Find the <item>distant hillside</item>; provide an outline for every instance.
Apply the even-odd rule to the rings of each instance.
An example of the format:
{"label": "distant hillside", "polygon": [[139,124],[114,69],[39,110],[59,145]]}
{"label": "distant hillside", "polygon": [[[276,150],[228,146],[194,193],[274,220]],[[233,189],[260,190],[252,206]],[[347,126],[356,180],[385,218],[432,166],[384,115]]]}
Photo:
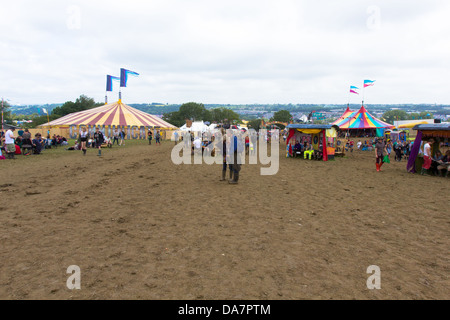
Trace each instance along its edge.
{"label": "distant hillside", "polygon": [[[251,115],[258,116],[263,113],[275,112],[281,110],[286,110],[292,112],[299,112],[308,113],[312,111],[323,112],[345,109],[348,106],[344,104],[247,104],[243,105],[229,104],[205,104],[205,109],[210,109],[224,107],[232,110],[242,115]],[[376,110],[380,112],[397,109],[404,110],[408,112],[418,112],[427,111],[437,114],[450,115],[450,105],[412,104],[391,105],[368,104],[366,107],[369,111]],[[130,106],[153,115],[161,115],[179,110],[181,104],[146,103],[144,104],[130,104]],[[47,104],[44,105],[11,106],[11,113],[16,114],[24,115],[39,114],[38,109],[46,108],[50,114],[53,109],[63,104]],[[352,110],[356,110],[360,108],[361,104],[354,104],[349,106]],[[40,114],[43,114],[41,110]]]}
{"label": "distant hillside", "polygon": [[[11,112],[14,114],[22,115],[43,114],[42,109],[43,108],[45,108],[51,115],[51,112],[54,108],[59,107],[63,104],[61,103],[62,104],[57,104],[37,105],[15,106],[11,106]],[[39,112],[38,108],[42,110]]]}

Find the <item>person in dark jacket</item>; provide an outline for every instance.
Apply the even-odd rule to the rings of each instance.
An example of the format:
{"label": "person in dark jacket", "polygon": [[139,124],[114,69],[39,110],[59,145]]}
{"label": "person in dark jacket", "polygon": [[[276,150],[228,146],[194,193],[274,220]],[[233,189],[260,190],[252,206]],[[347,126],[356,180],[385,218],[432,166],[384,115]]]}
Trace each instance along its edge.
{"label": "person in dark jacket", "polygon": [[239,179],[239,176],[241,168],[241,164],[238,163],[238,137],[235,135],[231,135],[230,137],[229,150],[227,151],[230,155],[233,154],[234,156],[232,167],[233,174],[233,178],[229,180],[230,185],[231,184],[237,184]]}
{"label": "person in dark jacket", "polygon": [[101,147],[104,142],[104,136],[102,132],[100,130],[98,126],[94,134],[94,138],[95,144],[98,148],[99,152],[98,151],[98,156],[101,156]]}
{"label": "person in dark jacket", "polygon": [[[220,181],[226,181],[227,162],[227,136],[224,134],[222,135],[223,139],[223,146],[222,150],[223,156],[223,160],[222,177]],[[228,165],[229,169],[229,178],[231,181],[233,173],[232,168],[232,164],[230,164]]]}

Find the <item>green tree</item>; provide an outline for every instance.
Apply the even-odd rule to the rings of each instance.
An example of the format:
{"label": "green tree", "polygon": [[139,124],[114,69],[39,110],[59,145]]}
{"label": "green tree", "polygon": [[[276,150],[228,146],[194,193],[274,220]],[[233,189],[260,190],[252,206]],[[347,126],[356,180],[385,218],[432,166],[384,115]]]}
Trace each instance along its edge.
{"label": "green tree", "polygon": [[27,128],[34,128],[40,125],[47,123],[49,118],[49,121],[52,121],[57,119],[61,117],[60,116],[55,114],[51,114],[48,118],[47,115],[43,115],[37,116],[32,119],[33,122],[31,123],[24,124],[24,127]]}
{"label": "green tree", "polygon": [[199,121],[207,121],[212,122],[212,115],[210,111],[206,109],[204,105],[200,103],[190,102],[184,104],[180,106],[179,110],[172,112],[163,114],[163,119],[168,122],[178,127],[183,126],[186,122],[186,120]]}
{"label": "green tree", "polygon": [[180,127],[184,125],[186,121],[186,119],[182,117],[182,115],[177,111],[172,111],[174,112],[165,113],[162,118],[163,118],[163,120],[168,122],[178,127]]}
{"label": "green tree", "polygon": [[404,110],[391,110],[385,112],[382,117],[383,117],[384,121],[388,122],[388,123],[392,124],[395,122],[393,121],[402,120],[408,120],[408,115],[406,111]]}
{"label": "green tree", "polygon": [[250,120],[248,124],[248,128],[250,129],[250,128],[255,130],[258,131],[260,130],[260,126],[261,126],[262,119],[253,119],[255,120]]}
{"label": "green tree", "polygon": [[78,98],[77,98],[75,102],[69,101],[65,102],[61,107],[57,107],[52,110],[52,114],[59,115],[59,117],[61,117],[71,113],[87,110],[96,107],[103,105],[102,103],[96,103],[93,98],[90,98],[84,95],[82,95]]}
{"label": "green tree", "polygon": [[213,109],[210,110],[211,116],[211,121],[213,122],[222,123],[226,120],[230,122],[231,123],[240,120],[240,118],[239,114],[232,110],[222,107],[221,108],[217,108]]}
{"label": "green tree", "polygon": [[188,119],[194,121],[202,121],[200,120],[208,121],[204,119],[206,114],[206,116],[209,114],[207,114],[205,106],[200,103],[190,102],[182,105],[180,107],[179,111],[178,111],[183,119]]}
{"label": "green tree", "polygon": [[419,117],[419,119],[433,119],[433,114],[425,111],[426,112],[420,112]]}
{"label": "green tree", "polygon": [[290,112],[286,110],[280,110],[276,112],[275,112],[272,118],[271,117],[271,121],[276,121],[288,123],[292,120],[292,116]]}

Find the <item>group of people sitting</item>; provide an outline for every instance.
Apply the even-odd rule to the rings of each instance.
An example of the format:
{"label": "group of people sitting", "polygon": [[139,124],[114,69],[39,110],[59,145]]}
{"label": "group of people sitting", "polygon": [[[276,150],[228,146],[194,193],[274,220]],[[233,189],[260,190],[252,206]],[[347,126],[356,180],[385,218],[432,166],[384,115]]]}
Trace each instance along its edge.
{"label": "group of people sitting", "polygon": [[33,139],[31,134],[27,128],[19,135],[15,136],[15,129],[13,128],[8,130],[7,130],[4,136],[2,136],[2,141],[0,151],[0,155],[3,159],[7,157],[10,159],[14,159],[16,155],[23,155],[28,156],[32,154],[41,154],[42,150],[50,147],[52,139],[43,139],[41,133],[36,133]]}
{"label": "group of people sitting", "polygon": [[315,150],[312,144],[307,141],[303,141],[303,144],[301,141],[297,140],[298,141],[290,141],[290,142],[287,147],[287,151],[288,156],[297,157],[298,157],[311,160],[313,159],[315,160],[319,160],[323,159],[323,148],[322,144],[319,144],[319,146],[317,150]]}
{"label": "group of people sitting", "polygon": [[446,176],[450,176],[450,150],[446,150],[445,155],[442,154],[440,150],[437,150],[432,158],[432,162],[430,168],[432,173],[439,176],[444,177],[444,172]]}
{"label": "group of people sitting", "polygon": [[68,143],[66,138],[59,135],[54,134],[52,138],[50,140],[50,137],[47,137],[47,148],[62,146],[68,145]]}

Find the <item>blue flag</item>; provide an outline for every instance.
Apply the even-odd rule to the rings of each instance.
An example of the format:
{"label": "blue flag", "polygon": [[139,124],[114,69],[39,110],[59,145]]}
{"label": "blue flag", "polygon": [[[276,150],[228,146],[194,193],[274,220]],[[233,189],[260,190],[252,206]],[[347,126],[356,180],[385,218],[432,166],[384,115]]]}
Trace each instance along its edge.
{"label": "blue flag", "polygon": [[135,72],[125,69],[121,68],[120,85],[120,87],[126,87],[127,85],[128,75],[138,76],[139,74]]}
{"label": "blue flag", "polygon": [[119,81],[120,79],[119,77],[111,76],[112,75],[107,75],[107,82],[106,89],[107,93],[108,91],[112,92],[113,90],[113,86],[112,81],[114,80]]}

